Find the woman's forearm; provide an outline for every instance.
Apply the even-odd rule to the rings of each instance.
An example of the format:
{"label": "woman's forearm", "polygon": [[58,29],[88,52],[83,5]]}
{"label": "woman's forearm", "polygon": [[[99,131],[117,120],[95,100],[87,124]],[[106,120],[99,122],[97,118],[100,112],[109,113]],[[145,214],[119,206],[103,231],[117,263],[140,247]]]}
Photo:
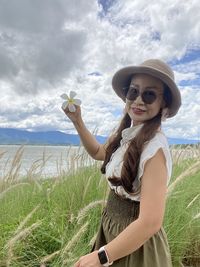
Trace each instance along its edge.
{"label": "woman's forearm", "polygon": [[89,131],[86,127],[82,119],[77,122],[74,123],[74,125],[81,139],[82,143],[87,151],[91,157],[94,157],[96,153],[97,153],[101,146],[95,138]]}
{"label": "woman's forearm", "polygon": [[140,247],[152,236],[159,230],[153,225],[148,224],[139,219],[137,219],[125,228],[119,235],[106,245],[105,246],[106,251],[107,251],[109,258],[110,261],[114,261],[130,254],[137,250]]}

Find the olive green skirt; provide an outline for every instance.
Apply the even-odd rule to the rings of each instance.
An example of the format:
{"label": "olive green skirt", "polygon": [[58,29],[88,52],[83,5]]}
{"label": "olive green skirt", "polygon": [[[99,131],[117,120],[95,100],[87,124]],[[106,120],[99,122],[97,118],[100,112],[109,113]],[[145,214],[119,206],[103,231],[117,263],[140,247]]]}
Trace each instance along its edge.
{"label": "olive green skirt", "polygon": [[[139,214],[140,202],[124,199],[120,197],[111,189],[108,198],[106,207],[103,209],[100,227],[99,228],[95,242],[91,250],[91,252],[98,249],[102,246],[105,245],[115,238],[121,232],[132,222],[138,218]],[[155,234],[138,249],[132,253],[122,258],[115,261],[112,266],[115,267],[172,267],[170,252],[165,231],[162,226],[161,229]]]}

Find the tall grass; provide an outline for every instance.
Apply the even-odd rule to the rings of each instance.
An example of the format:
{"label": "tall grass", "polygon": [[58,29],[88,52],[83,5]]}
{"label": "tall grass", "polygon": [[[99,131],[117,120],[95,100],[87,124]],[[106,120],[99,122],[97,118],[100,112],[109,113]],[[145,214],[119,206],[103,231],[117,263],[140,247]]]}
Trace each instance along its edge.
{"label": "tall grass", "polygon": [[[93,162],[85,152],[72,155],[71,160],[71,169],[65,172],[58,163],[58,176],[48,179],[43,179],[39,177],[40,172],[37,164],[33,165],[27,177],[20,178],[19,174],[20,168],[20,164],[23,153],[23,146],[18,151],[8,171],[0,182],[0,267],[6,266],[18,267],[73,266],[73,264],[80,256],[89,252],[95,239],[99,224],[102,210],[105,204],[109,189],[104,177],[100,173],[101,162]],[[173,174],[169,188],[164,222],[164,226],[167,233],[173,261],[173,267],[184,266],[200,266],[200,192],[200,164],[198,160],[198,147],[189,147],[193,152],[187,147],[187,151],[183,152],[183,148],[173,149],[174,164]],[[44,168],[46,159],[43,155],[43,160],[39,162],[41,168]],[[85,161],[89,161],[92,166],[85,166]]]}

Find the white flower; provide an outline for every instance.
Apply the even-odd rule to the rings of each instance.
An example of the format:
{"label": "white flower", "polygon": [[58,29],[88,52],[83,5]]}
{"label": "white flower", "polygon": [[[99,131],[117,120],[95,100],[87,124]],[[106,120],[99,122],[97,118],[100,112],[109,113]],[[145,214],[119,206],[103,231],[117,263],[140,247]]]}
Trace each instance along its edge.
{"label": "white flower", "polygon": [[59,96],[67,101],[64,101],[62,105],[62,109],[64,110],[68,107],[70,112],[75,112],[76,110],[75,104],[76,105],[80,106],[81,105],[81,101],[82,100],[73,98],[76,96],[76,92],[72,91],[70,91],[69,96],[69,98],[67,94],[61,94],[63,95]]}

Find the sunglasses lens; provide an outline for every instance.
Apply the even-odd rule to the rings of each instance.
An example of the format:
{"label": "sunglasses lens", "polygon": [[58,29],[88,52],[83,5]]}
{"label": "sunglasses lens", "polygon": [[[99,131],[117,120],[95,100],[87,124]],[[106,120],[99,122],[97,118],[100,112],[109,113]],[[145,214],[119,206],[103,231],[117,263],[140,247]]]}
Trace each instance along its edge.
{"label": "sunglasses lens", "polygon": [[147,90],[145,91],[141,94],[140,94],[139,89],[133,88],[132,88],[128,90],[126,97],[128,100],[132,101],[136,100],[136,98],[140,95],[142,99],[145,104],[151,104],[156,100],[157,96],[155,92],[151,90]]}
{"label": "sunglasses lens", "polygon": [[133,88],[134,89],[129,89],[129,90],[126,96],[127,99],[130,100],[134,101],[139,95],[139,91],[137,89]]}
{"label": "sunglasses lens", "polygon": [[143,103],[150,104],[151,104],[156,100],[157,96],[155,92],[153,91],[147,90],[143,92],[142,95],[142,100],[145,102]]}

